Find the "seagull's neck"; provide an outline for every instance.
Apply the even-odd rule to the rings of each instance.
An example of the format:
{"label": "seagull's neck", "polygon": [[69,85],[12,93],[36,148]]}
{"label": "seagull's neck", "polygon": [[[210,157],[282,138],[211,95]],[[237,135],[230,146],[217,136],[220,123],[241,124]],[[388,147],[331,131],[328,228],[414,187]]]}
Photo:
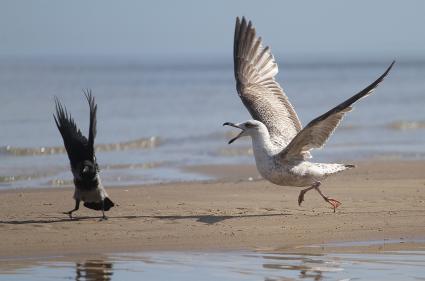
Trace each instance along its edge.
{"label": "seagull's neck", "polygon": [[251,136],[252,140],[254,154],[256,158],[267,156],[271,156],[275,154],[276,150],[274,146],[271,141],[269,131],[265,128]]}

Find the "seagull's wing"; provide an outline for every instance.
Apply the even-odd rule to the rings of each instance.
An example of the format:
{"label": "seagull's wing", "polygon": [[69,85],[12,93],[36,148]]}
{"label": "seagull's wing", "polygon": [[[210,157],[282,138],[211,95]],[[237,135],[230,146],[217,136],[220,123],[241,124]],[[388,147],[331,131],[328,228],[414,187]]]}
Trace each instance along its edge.
{"label": "seagull's wing", "polygon": [[279,155],[279,157],[287,159],[301,158],[313,148],[322,148],[330,136],[334,131],[346,113],[352,110],[351,105],[358,100],[371,94],[387,75],[395,62],[394,60],[384,73],[375,81],[360,92],[345,101],[322,115],[313,120],[295,136],[293,140],[288,145]]}
{"label": "seagull's wing", "polygon": [[88,145],[89,153],[93,155],[94,155],[94,142],[96,135],[96,130],[97,120],[96,116],[97,112],[97,105],[96,105],[94,96],[92,94],[90,89],[87,89],[83,91],[89,104],[90,110],[90,119],[89,132]]}
{"label": "seagull's wing", "polygon": [[90,152],[88,141],[86,137],[82,135],[81,131],[76,126],[75,122],[71,116],[67,111],[65,107],[63,107],[59,100],[55,96],[56,111],[56,115],[54,115],[54,119],[57,126],[62,136],[67,153],[71,163],[71,167],[76,167],[77,163],[86,160],[92,160],[93,156]]}
{"label": "seagull's wing", "polygon": [[234,38],[234,70],[235,74],[237,91],[244,104],[254,119],[263,122],[268,129],[271,139],[274,144],[284,148],[302,128],[301,124],[295,111],[281,87],[275,80],[275,76],[278,72],[278,67],[271,52],[269,47],[263,47],[261,38],[256,36],[255,28],[252,26],[251,22],[247,23],[243,16],[242,21],[237,17]]}

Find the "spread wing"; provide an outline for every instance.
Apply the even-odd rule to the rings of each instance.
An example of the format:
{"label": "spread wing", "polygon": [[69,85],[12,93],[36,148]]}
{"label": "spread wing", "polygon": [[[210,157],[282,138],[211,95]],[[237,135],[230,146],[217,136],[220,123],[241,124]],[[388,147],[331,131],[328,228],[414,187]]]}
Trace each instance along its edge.
{"label": "spread wing", "polygon": [[254,119],[263,122],[270,133],[271,141],[276,145],[283,149],[295,136],[300,131],[302,127],[297,115],[284,92],[280,86],[275,80],[275,76],[278,72],[278,67],[271,52],[269,47],[263,47],[261,38],[256,36],[255,28],[252,26],[251,22],[247,23],[243,16],[242,21],[237,17],[236,22],[234,40],[234,70],[235,74],[237,91],[244,104]]}
{"label": "spread wing", "polygon": [[360,99],[371,94],[375,89],[384,79],[396,61],[393,61],[387,69],[377,80],[358,93],[322,115],[311,121],[306,127],[302,129],[288,145],[279,155],[279,156],[287,159],[300,158],[313,148],[322,148],[330,136],[334,131],[346,113],[352,110],[351,105]]}
{"label": "spread wing", "polygon": [[94,156],[94,142],[96,135],[96,130],[97,120],[96,116],[97,112],[97,106],[95,102],[95,99],[90,89],[87,89],[83,91],[89,104],[90,110],[90,119],[89,132],[88,145],[89,153]]}
{"label": "spread wing", "polygon": [[[61,104],[59,100],[55,96],[56,114],[54,117],[55,122],[62,136],[67,153],[72,167],[76,167],[77,163],[87,160],[93,161],[94,155],[93,143],[90,144],[89,140],[85,137],[77,127],[75,122],[71,115],[68,113],[66,108]],[[94,107],[93,116],[93,123],[91,117],[90,127],[94,126],[95,129],[96,113],[96,107]],[[94,142],[95,130],[90,129],[90,133],[93,137]],[[86,95],[88,100],[90,96]],[[91,115],[92,117],[92,109],[91,111]]]}

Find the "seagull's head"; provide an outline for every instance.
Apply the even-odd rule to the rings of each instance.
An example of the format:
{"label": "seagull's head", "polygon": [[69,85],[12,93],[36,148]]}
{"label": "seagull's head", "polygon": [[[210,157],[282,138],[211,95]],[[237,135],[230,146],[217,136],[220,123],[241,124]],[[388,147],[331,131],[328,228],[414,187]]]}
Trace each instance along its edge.
{"label": "seagull's head", "polygon": [[262,133],[261,132],[263,129],[267,130],[265,126],[262,122],[255,120],[248,120],[248,121],[240,123],[236,123],[226,122],[222,125],[225,126],[231,126],[240,129],[241,131],[239,134],[228,142],[230,144],[234,142],[236,140],[241,137],[247,136],[251,136],[252,137]]}

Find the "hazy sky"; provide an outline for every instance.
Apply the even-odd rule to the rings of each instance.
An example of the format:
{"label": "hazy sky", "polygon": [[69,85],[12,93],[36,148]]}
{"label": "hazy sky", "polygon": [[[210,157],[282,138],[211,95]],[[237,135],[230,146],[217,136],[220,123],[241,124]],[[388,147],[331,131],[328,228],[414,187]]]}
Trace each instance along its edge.
{"label": "hazy sky", "polygon": [[137,56],[143,58],[161,56],[167,57],[178,56],[230,56],[231,52],[235,17],[244,15],[251,19],[267,45],[271,45],[274,53],[289,56],[322,56],[363,57],[425,57],[425,1],[360,0],[352,1],[335,0],[307,1],[236,1],[226,0],[133,1],[78,0],[66,1],[58,0],[44,1],[2,0],[0,4],[0,57],[21,56],[94,56],[132,57]]}

